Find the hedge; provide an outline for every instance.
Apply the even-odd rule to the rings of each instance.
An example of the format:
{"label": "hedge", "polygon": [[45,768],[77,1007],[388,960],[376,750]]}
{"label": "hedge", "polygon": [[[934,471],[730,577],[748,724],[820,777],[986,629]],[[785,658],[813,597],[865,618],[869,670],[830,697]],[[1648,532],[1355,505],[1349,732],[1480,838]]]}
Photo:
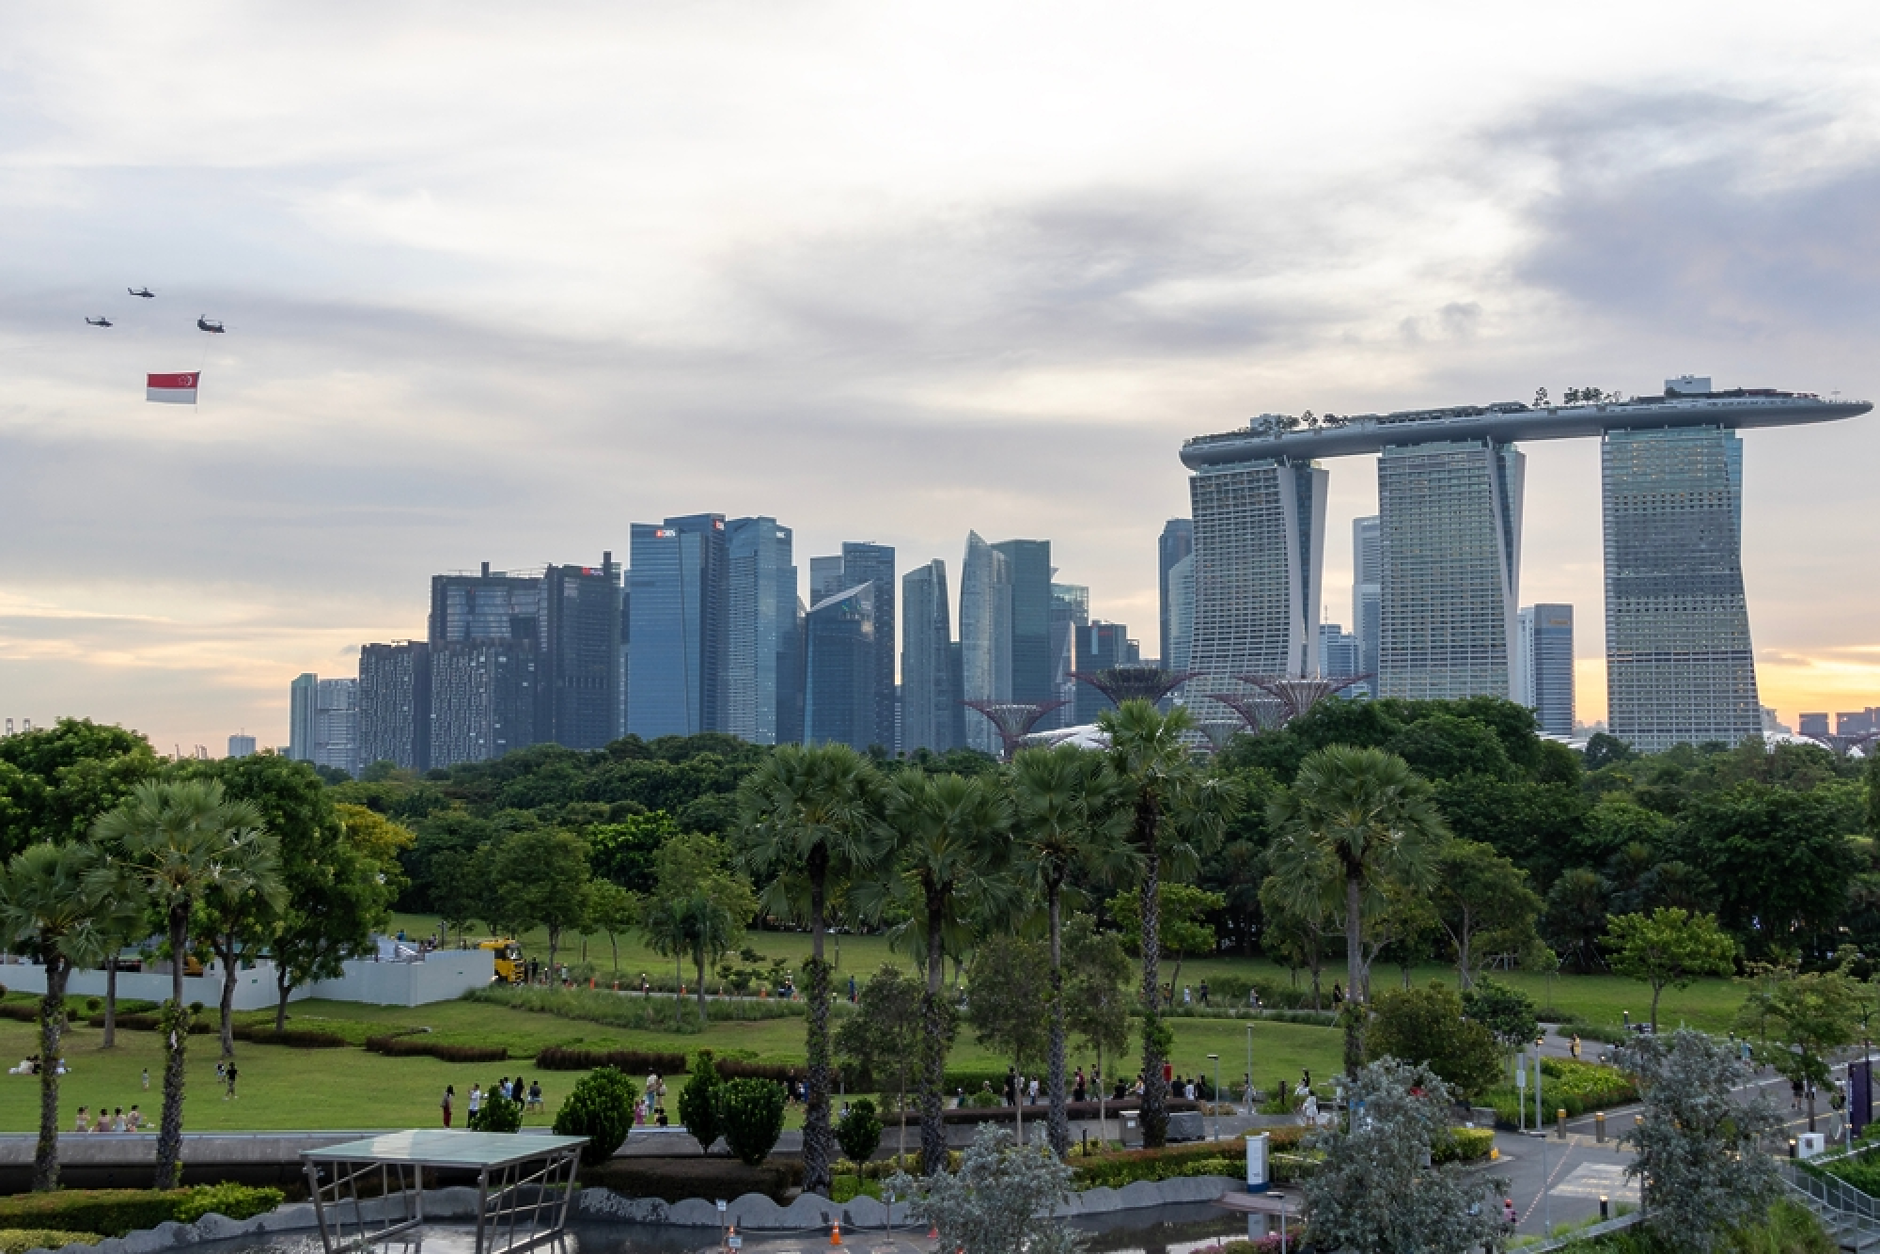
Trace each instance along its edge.
{"label": "hedge", "polygon": [[240,1221],[272,1210],[282,1202],[281,1190],[227,1184],[166,1191],[123,1189],[69,1190],[47,1193],[30,1193],[0,1198],[0,1228],[29,1228],[120,1236],[131,1231],[152,1228],[164,1222],[191,1222],[212,1211]]}
{"label": "hedge", "polygon": [[[807,1066],[799,1064],[763,1063],[749,1061],[720,1059],[716,1061],[716,1069],[723,1079],[739,1079],[746,1078],[770,1080],[788,1085],[807,1078]],[[841,1083],[841,1072],[832,1066],[830,1072],[830,1084],[834,1090]]]}
{"label": "hedge", "polygon": [[[1224,1174],[1232,1178],[1245,1178],[1245,1143],[1237,1138],[1228,1141],[1202,1142],[1189,1145],[1105,1153],[1071,1158],[1076,1189],[1103,1187],[1117,1188],[1140,1180],[1155,1181],[1198,1175]],[[1296,1126],[1270,1129],[1269,1153],[1296,1150],[1305,1129]],[[1290,1174],[1285,1163],[1269,1158],[1275,1181],[1284,1181]]]}
{"label": "hedge", "polygon": [[803,1164],[799,1158],[772,1158],[753,1169],[730,1157],[692,1157],[664,1158],[625,1156],[580,1171],[583,1186],[607,1188],[628,1197],[659,1198],[673,1204],[689,1198],[734,1198],[748,1192],[761,1192],[783,1205],[803,1181]]}
{"label": "hedge", "polygon": [[37,1248],[56,1250],[73,1243],[95,1245],[105,1239],[101,1234],[39,1229],[0,1229],[0,1254],[24,1254],[28,1251]]}
{"label": "hedge", "polygon": [[234,1038],[264,1044],[272,1044],[295,1048],[341,1048],[349,1045],[347,1038],[340,1034],[313,1029],[298,1029],[290,1028],[277,1031],[270,1027],[242,1024],[235,1024],[232,1029]]}
{"label": "hedge", "polygon": [[[116,1020],[116,1027],[121,1030],[146,1031],[158,1031],[162,1026],[160,1013],[140,1012],[128,1014],[120,1013]],[[192,1023],[189,1030],[191,1035],[219,1034],[219,1022],[199,1016]],[[89,1026],[103,1027],[103,1014],[86,1019]],[[5,1005],[0,1005],[0,1014],[6,1010]]]}
{"label": "hedge", "polygon": [[591,1050],[550,1047],[537,1052],[534,1065],[540,1070],[555,1071],[589,1070],[609,1066],[628,1074],[658,1074],[663,1076],[683,1074],[687,1068],[686,1054],[679,1053],[626,1050]]}
{"label": "hedge", "polygon": [[461,1063],[507,1061],[510,1056],[506,1047],[459,1044],[435,1041],[423,1036],[397,1035],[368,1037],[365,1043],[365,1049],[390,1057],[431,1056],[444,1061]]}

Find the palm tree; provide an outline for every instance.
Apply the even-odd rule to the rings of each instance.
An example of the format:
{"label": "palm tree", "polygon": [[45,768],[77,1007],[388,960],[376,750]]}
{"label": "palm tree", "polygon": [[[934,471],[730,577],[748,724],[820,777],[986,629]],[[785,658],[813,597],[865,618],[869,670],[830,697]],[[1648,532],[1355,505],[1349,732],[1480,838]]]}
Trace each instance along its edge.
{"label": "palm tree", "polygon": [[227,799],[218,780],[182,780],[139,784],[125,802],[99,819],[92,830],[96,843],[113,850],[91,873],[91,881],[106,891],[129,875],[165,921],[172,968],[172,997],[164,1018],[167,1032],[163,1106],[157,1143],[156,1188],[176,1188],[179,1175],[189,1016],[184,999],[184,974],[188,956],[192,912],[204,901],[237,899],[255,890],[251,872],[257,860],[250,848],[263,837],[261,814],[252,803]]}
{"label": "palm tree", "polygon": [[279,840],[264,831],[230,849],[228,873],[248,886],[245,891],[212,895],[207,901],[206,940],[224,969],[219,1004],[220,1048],[225,1062],[234,1057],[233,1004],[242,956],[252,955],[281,931],[281,913],[286,903],[286,891],[282,876]]}
{"label": "palm tree", "polygon": [[1129,851],[1121,836],[1127,816],[1115,802],[1117,782],[1101,756],[1067,744],[1055,747],[1023,750],[1015,757],[1011,772],[1021,873],[1044,894],[1048,921],[1052,1014],[1048,1060],[1049,1109],[1048,1138],[1059,1159],[1068,1159],[1070,1139],[1066,1101],[1066,1010],[1063,993],[1062,944],[1062,908],[1065,885],[1072,871],[1081,865],[1106,882],[1113,881],[1129,863]]}
{"label": "palm tree", "polygon": [[766,884],[765,905],[770,911],[807,920],[811,931],[811,956],[807,966],[807,1090],[803,1150],[805,1191],[829,1193],[835,1145],[829,1110],[831,1059],[829,1016],[830,969],[824,957],[831,892],[876,866],[884,849],[878,822],[880,778],[868,759],[844,744],[813,746],[780,746],[746,779],[738,794],[740,821],[734,837],[742,867],[760,884]]}
{"label": "palm tree", "polygon": [[1314,878],[1341,886],[1347,951],[1346,1068],[1353,1077],[1363,1064],[1362,1030],[1364,905],[1367,894],[1377,895],[1392,879],[1415,889],[1427,883],[1439,846],[1450,834],[1433,801],[1430,786],[1397,755],[1378,749],[1333,745],[1316,751],[1303,761],[1290,787],[1276,795],[1268,806],[1268,823],[1279,836],[1275,864],[1319,868]]}
{"label": "palm tree", "polygon": [[705,965],[728,952],[742,935],[747,918],[736,915],[701,885],[682,895],[663,896],[648,907],[640,926],[649,947],[660,955],[680,959],[690,958],[695,964],[697,1006],[701,1028],[706,1025]]}
{"label": "palm tree", "polygon": [[1119,781],[1118,801],[1129,827],[1128,839],[1141,877],[1140,894],[1143,1022],[1143,1093],[1139,1116],[1146,1148],[1166,1144],[1167,1114],[1163,1066],[1172,1043],[1172,1033],[1162,1020],[1159,979],[1160,939],[1160,883],[1165,868],[1173,875],[1191,874],[1200,856],[1219,841],[1226,822],[1240,803],[1240,789],[1232,780],[1211,774],[1198,766],[1183,736],[1195,726],[1185,709],[1177,707],[1164,714],[1147,701],[1132,700],[1099,715],[1098,725],[1109,738],[1108,765]]}
{"label": "palm tree", "polygon": [[957,953],[962,929],[974,914],[994,915],[1002,902],[1016,905],[1010,884],[999,877],[1010,854],[1011,806],[1001,780],[993,776],[928,775],[910,768],[891,778],[885,808],[896,847],[897,886],[914,897],[910,927],[924,947],[926,982],[922,993],[923,1057],[919,1088],[923,1169],[930,1176],[945,1169],[948,1151],[941,1115],[945,1060],[953,1026],[953,1008],[942,999],[942,985],[948,934],[952,934]]}
{"label": "palm tree", "polygon": [[111,912],[110,900],[87,883],[88,873],[97,865],[97,849],[83,842],[59,846],[43,842],[15,854],[0,877],[0,929],[9,944],[36,955],[44,965],[45,991],[39,1014],[40,1129],[34,1161],[33,1190],[46,1192],[58,1188],[59,1167],[57,1146],[60,1045],[65,1019],[64,999],[68,976],[75,965],[97,961],[106,950],[106,938],[99,926],[100,917]]}

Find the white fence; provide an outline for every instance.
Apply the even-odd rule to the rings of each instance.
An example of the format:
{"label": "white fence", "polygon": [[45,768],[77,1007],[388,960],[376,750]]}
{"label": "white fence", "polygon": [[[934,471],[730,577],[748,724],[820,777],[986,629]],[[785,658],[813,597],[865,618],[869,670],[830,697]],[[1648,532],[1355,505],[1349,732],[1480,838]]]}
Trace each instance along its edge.
{"label": "white fence", "polygon": [[[465,991],[489,984],[495,975],[493,951],[441,949],[430,953],[424,961],[387,962],[364,959],[347,961],[344,976],[293,990],[289,1001],[318,998],[388,1005],[412,1006],[455,999]],[[239,971],[232,1005],[237,1012],[271,1008],[278,1000],[275,966],[264,958]],[[120,971],[117,976],[118,997],[123,1000],[164,1001],[171,995],[172,981],[170,973]],[[44,971],[40,965],[8,956],[0,966],[0,984],[13,991],[44,993]],[[219,1006],[223,982],[219,963],[210,963],[201,976],[184,976],[184,1001]],[[107,977],[103,971],[83,970],[74,972],[68,982],[68,995],[103,996]]]}

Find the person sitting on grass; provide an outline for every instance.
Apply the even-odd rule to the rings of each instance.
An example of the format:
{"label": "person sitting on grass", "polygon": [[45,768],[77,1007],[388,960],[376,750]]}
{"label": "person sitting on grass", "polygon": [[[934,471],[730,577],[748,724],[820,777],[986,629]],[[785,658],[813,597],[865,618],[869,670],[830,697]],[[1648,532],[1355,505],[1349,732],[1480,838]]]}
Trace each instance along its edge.
{"label": "person sitting on grass", "polygon": [[669,1126],[669,1120],[665,1109],[662,1104],[661,1106],[656,1107],[655,1118],[656,1126],[664,1128]]}

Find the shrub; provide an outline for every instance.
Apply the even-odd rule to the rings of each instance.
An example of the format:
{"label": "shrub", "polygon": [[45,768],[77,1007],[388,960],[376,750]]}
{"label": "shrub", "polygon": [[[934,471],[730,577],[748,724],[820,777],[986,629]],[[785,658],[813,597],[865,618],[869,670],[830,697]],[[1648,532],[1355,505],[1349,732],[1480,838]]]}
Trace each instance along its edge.
{"label": "shrub", "polygon": [[262,1044],[271,1044],[294,1048],[345,1048],[349,1043],[345,1037],[336,1033],[312,1029],[298,1029],[290,1028],[276,1031],[270,1027],[237,1024],[231,1029],[235,1038]]}
{"label": "shrub", "polygon": [[85,1002],[85,1007],[88,1012],[97,1012],[101,1010],[103,1006],[103,1000],[101,997],[93,996],[87,998]]}
{"label": "shrub", "polygon": [[1446,1141],[1439,1142],[1431,1148],[1434,1163],[1461,1162],[1471,1162],[1486,1159],[1493,1148],[1494,1134],[1492,1129],[1482,1128],[1452,1128]]}
{"label": "shrub", "polygon": [[686,1069],[685,1054],[628,1050],[588,1050],[551,1047],[538,1052],[535,1059],[537,1069],[554,1071],[587,1070],[610,1065],[628,1075],[651,1073],[666,1075],[682,1074]]}
{"label": "shrub", "polygon": [[[802,1066],[780,1063],[762,1063],[736,1059],[717,1062],[717,1071],[724,1079],[745,1078],[766,1079],[791,1086],[806,1075],[806,1071]],[[830,1081],[833,1086],[840,1082],[840,1071],[832,1066],[830,1070]]]}
{"label": "shrub", "polygon": [[748,1166],[755,1166],[764,1161],[774,1146],[782,1130],[786,1094],[781,1085],[766,1079],[740,1078],[727,1081],[721,1086],[716,1112],[723,1125],[723,1134],[731,1151]]}
{"label": "shrub", "polygon": [[[1106,1153],[1073,1159],[1075,1185],[1081,1189],[1099,1187],[1119,1188],[1139,1180],[1156,1181],[1190,1176],[1222,1175],[1241,1180],[1246,1172],[1244,1150],[1232,1157],[1223,1153],[1226,1146],[1219,1142],[1203,1142],[1192,1145]],[[1269,1130],[1269,1168],[1276,1183],[1291,1177],[1291,1169],[1277,1157],[1279,1151],[1296,1149],[1305,1129],[1290,1127]],[[1237,1148],[1243,1143],[1236,1141],[1228,1144]]]}
{"label": "shrub", "polygon": [[603,1067],[581,1078],[558,1110],[552,1129],[558,1136],[588,1136],[588,1145],[581,1150],[582,1165],[593,1166],[609,1159],[625,1141],[630,1131],[636,1091],[635,1084],[615,1068]]}
{"label": "shrub", "polygon": [[278,1189],[224,1184],[168,1191],[125,1189],[71,1190],[0,1197],[0,1228],[53,1230],[117,1236],[170,1221],[191,1222],[212,1210],[233,1219],[246,1219],[276,1208],[284,1196]]}
{"label": "shrub", "polygon": [[29,1023],[37,1022],[39,1003],[37,999],[31,1002],[16,1002],[0,1003],[0,1018]]}
{"label": "shrub", "polygon": [[865,1098],[856,1100],[838,1122],[835,1129],[836,1138],[845,1156],[856,1162],[867,1162],[874,1154],[880,1143],[883,1127],[873,1102]]}
{"label": "shrub", "polygon": [[[702,1031],[696,1002],[688,998],[676,1006],[671,998],[652,999],[600,990],[495,985],[465,992],[464,999],[565,1018],[633,1029],[691,1033]],[[718,998],[706,1001],[707,1021],[746,1021],[798,1017],[807,1012],[804,1001],[726,999]]]}
{"label": "shrub", "polygon": [[522,1104],[499,1094],[489,1094],[484,1097],[480,1109],[468,1120],[468,1126],[471,1131],[502,1133],[515,1133],[520,1129],[522,1118]]}
{"label": "shrub", "polygon": [[414,1056],[430,1056],[451,1062],[479,1062],[506,1061],[509,1057],[507,1047],[474,1045],[437,1042],[423,1036],[396,1035],[367,1037],[365,1049],[391,1057]]}
{"label": "shrub", "polygon": [[689,1198],[733,1198],[755,1191],[783,1204],[802,1183],[802,1162],[795,1158],[777,1158],[753,1169],[730,1157],[658,1158],[622,1155],[580,1173],[585,1186],[607,1188],[628,1197],[659,1198],[673,1204]]}
{"label": "shrub", "polygon": [[722,1132],[717,1107],[722,1083],[710,1050],[701,1050],[687,1083],[679,1092],[678,1111],[681,1121],[698,1142],[702,1153],[708,1153]]}
{"label": "shrub", "polygon": [[41,1248],[56,1250],[73,1243],[95,1245],[105,1239],[101,1234],[53,1230],[27,1229],[2,1229],[0,1233],[0,1254],[23,1254],[30,1249]]}
{"label": "shrub", "polygon": [[[144,1031],[157,1031],[163,1029],[163,1016],[160,1010],[145,1012],[119,1013],[116,1018],[116,1027],[121,1030]],[[205,1035],[219,1032],[219,1026],[202,1020],[193,1020],[188,1029],[191,1035]],[[104,1022],[102,1014],[88,1019],[87,1023],[92,1026],[102,1027]],[[16,1017],[7,1014],[8,1007],[0,1003],[0,1017]]]}

